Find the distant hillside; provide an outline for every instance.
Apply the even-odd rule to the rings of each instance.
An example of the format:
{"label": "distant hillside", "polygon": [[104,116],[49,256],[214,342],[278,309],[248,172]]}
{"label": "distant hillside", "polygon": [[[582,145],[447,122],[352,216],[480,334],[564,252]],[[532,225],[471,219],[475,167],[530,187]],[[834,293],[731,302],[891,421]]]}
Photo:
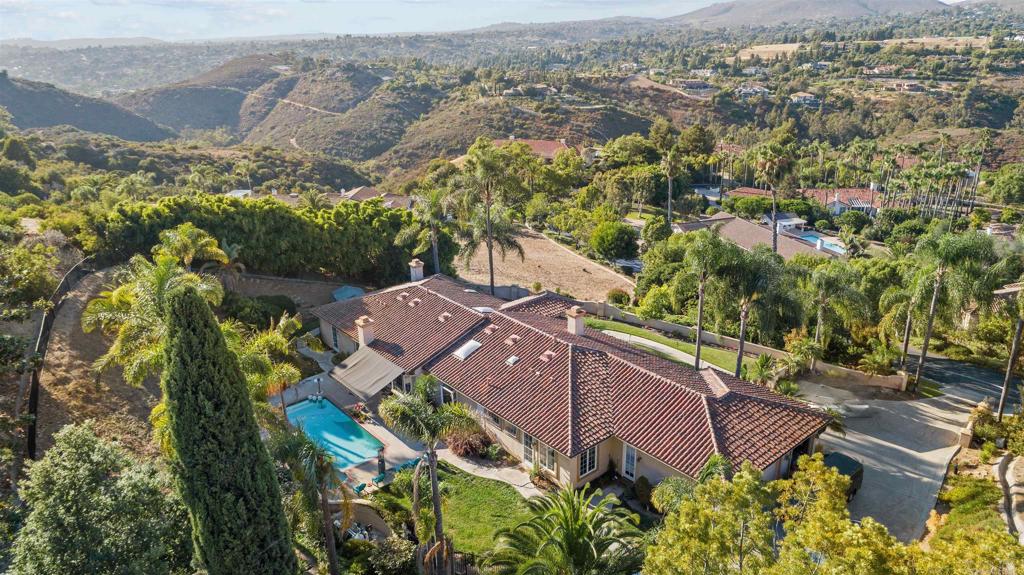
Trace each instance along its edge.
{"label": "distant hillside", "polygon": [[0,103],[12,116],[13,123],[20,128],[36,128],[63,125],[70,125],[83,130],[116,136],[127,140],[152,141],[173,137],[174,133],[137,114],[118,105],[102,100],[72,93],[44,83],[12,78],[5,72],[0,72]]}
{"label": "distant hillside", "polygon": [[773,25],[806,20],[850,19],[868,16],[903,13],[916,13],[948,7],[938,0],[734,0],[716,4],[667,20],[679,24],[688,24],[705,28],[720,28]]}
{"label": "distant hillside", "polygon": [[1011,12],[1024,13],[1024,1],[1020,0],[967,0],[954,5],[977,6],[994,6]]}
{"label": "distant hillside", "polygon": [[160,124],[179,130],[187,128],[208,129],[223,127],[234,129],[239,128],[242,107],[250,91],[278,78],[287,68],[279,57],[267,55],[258,55],[236,59],[186,81],[163,87],[135,92],[118,98],[117,102],[129,109]]}
{"label": "distant hillside", "polygon": [[374,161],[377,170],[384,173],[397,169],[409,169],[421,166],[434,157],[454,158],[463,154],[478,136],[502,138],[512,135],[524,138],[553,139],[566,139],[571,145],[600,142],[634,132],[646,133],[650,126],[649,120],[611,106],[598,109],[584,110],[560,110],[556,113],[541,113],[519,107],[506,100],[490,98],[473,100],[452,99],[441,104],[426,117],[410,126],[399,143]]}

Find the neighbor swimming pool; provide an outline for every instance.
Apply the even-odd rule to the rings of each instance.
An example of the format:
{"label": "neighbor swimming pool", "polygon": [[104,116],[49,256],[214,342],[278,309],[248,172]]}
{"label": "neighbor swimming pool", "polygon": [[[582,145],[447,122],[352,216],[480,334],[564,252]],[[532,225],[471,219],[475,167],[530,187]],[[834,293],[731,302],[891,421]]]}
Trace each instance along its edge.
{"label": "neighbor swimming pool", "polygon": [[376,456],[383,444],[370,434],[350,417],[329,401],[325,399],[317,402],[307,400],[289,406],[287,412],[289,421],[294,425],[301,428],[307,436],[323,446],[335,458],[335,466],[340,469],[345,469],[359,464]]}
{"label": "neighbor swimming pool", "polygon": [[817,245],[817,240],[821,238],[823,247],[839,254],[845,254],[846,251],[844,246],[830,241],[817,234],[805,234],[798,237],[812,244]]}

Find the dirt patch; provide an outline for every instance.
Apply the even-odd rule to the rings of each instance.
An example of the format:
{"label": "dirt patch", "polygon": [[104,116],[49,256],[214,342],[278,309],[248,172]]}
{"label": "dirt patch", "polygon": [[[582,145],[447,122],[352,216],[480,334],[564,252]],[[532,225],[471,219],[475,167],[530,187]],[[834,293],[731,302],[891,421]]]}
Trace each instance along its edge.
{"label": "dirt patch", "polygon": [[[495,251],[495,285],[517,285],[528,288],[535,282],[539,282],[543,289],[554,290],[558,288],[582,300],[603,301],[611,288],[619,288],[631,293],[633,287],[627,280],[595,263],[558,245],[541,234],[525,230],[518,238],[525,251],[525,259],[521,260],[517,255],[509,253],[503,262],[499,253]],[[483,285],[488,284],[487,251],[482,245],[471,261],[469,268],[459,267],[460,276],[471,282]]]}
{"label": "dirt patch", "polygon": [[790,55],[798,51],[801,46],[799,43],[788,43],[784,44],[779,44],[757,45],[742,49],[737,53],[737,57],[742,61],[750,59],[757,56],[765,60],[771,60],[779,56]]}
{"label": "dirt patch", "polygon": [[66,425],[93,419],[98,434],[108,439],[115,440],[137,454],[148,456],[154,455],[156,450],[150,439],[148,416],[152,408],[159,400],[160,392],[157,380],[151,377],[140,388],[133,387],[124,382],[120,368],[114,368],[98,375],[92,368],[92,363],[107,350],[109,343],[99,332],[83,333],[81,326],[81,315],[86,303],[100,292],[109,280],[111,272],[107,270],[86,276],[68,295],[55,317],[41,379],[37,429],[38,450],[40,454],[52,445],[52,435]]}

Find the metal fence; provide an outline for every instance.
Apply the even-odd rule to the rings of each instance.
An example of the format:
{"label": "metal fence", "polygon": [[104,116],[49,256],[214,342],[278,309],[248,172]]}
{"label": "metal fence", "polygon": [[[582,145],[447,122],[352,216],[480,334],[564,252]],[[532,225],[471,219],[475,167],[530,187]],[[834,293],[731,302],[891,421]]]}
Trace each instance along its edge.
{"label": "metal fence", "polygon": [[475,555],[456,552],[450,539],[445,537],[443,548],[436,548],[433,539],[417,547],[415,556],[419,573],[427,575],[476,575],[480,573],[475,564],[476,560]]}
{"label": "metal fence", "polygon": [[27,412],[31,417],[26,435],[26,450],[30,459],[36,459],[36,438],[37,428],[36,424],[39,400],[40,376],[45,364],[45,356],[54,319],[65,297],[78,283],[81,279],[93,272],[90,261],[93,256],[88,256],[77,263],[63,276],[54,293],[49,300],[49,305],[43,316],[33,352],[34,359],[33,368],[30,374],[30,385]]}

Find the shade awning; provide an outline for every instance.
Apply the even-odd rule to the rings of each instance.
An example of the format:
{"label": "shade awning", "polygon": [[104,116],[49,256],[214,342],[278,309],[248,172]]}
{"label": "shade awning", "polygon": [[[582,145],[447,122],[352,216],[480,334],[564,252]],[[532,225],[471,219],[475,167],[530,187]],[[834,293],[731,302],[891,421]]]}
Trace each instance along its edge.
{"label": "shade awning", "polygon": [[390,384],[395,379],[404,373],[403,369],[389,361],[366,346],[360,348],[338,365],[331,370],[330,376],[363,400],[368,400]]}

